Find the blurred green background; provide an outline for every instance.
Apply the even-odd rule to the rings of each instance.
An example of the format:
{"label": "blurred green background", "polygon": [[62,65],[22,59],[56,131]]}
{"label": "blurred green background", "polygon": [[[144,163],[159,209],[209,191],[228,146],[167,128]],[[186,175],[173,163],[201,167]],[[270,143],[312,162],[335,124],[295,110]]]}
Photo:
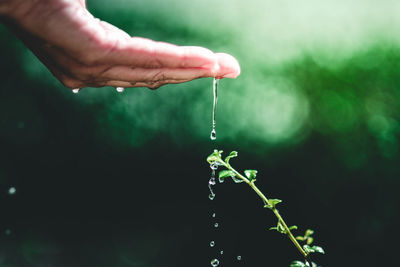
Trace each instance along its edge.
{"label": "blurred green background", "polygon": [[[299,235],[307,228],[315,229],[315,242],[326,250],[327,255],[314,258],[321,266],[394,266],[396,260],[400,202],[399,186],[400,80],[400,2],[364,0],[345,1],[195,0],[108,0],[88,1],[88,8],[94,15],[119,27],[131,34],[182,45],[197,45],[234,55],[241,65],[242,73],[236,80],[224,79],[220,83],[217,117],[217,142],[210,142],[212,95],[212,79],[202,79],[178,85],[168,85],[154,91],[143,88],[132,88],[119,95],[113,88],[86,88],[76,95],[64,88],[34,56],[4,26],[0,26],[1,43],[0,86],[0,267],[49,266],[210,266],[210,261],[222,249],[221,266],[287,266],[300,255],[283,235],[266,230],[276,222],[248,187],[227,182],[216,186],[216,199],[209,202],[207,183],[211,172],[204,159],[216,148],[226,151],[237,150],[240,158],[231,161],[239,169],[259,169],[258,185],[268,197],[284,199],[279,209],[289,224],[299,225]],[[217,212],[218,231],[212,228],[212,212]],[[216,247],[209,248],[210,240],[216,240]],[[15,194],[8,194],[11,187],[16,189]],[[235,260],[237,255],[243,256],[241,261]]]}

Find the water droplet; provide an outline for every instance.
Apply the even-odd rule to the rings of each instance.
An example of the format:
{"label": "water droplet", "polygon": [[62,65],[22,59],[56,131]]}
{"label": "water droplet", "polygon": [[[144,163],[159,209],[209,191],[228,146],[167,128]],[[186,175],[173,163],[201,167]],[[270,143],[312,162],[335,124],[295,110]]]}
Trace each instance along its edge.
{"label": "water droplet", "polygon": [[73,91],[72,92],[75,94],[79,93],[80,89],[81,88],[75,88],[71,90]]}
{"label": "water droplet", "polygon": [[214,163],[211,164],[210,167],[214,172],[213,172],[212,176],[216,177],[215,176],[215,170],[219,169],[218,168],[218,164],[214,162]]}
{"label": "water droplet", "polygon": [[212,140],[216,140],[216,130],[214,129],[213,128],[210,135],[210,139]]}
{"label": "water droplet", "polygon": [[215,246],[215,242],[213,241],[210,242],[210,247],[214,247]]}
{"label": "water droplet", "polygon": [[216,178],[211,177],[209,181],[209,185],[215,185],[216,184],[215,179]]}
{"label": "water droplet", "polygon": [[215,194],[211,193],[209,195],[209,199],[212,200],[215,198]]}
{"label": "water droplet", "polygon": [[243,258],[241,256],[237,256],[237,260],[239,261]]}
{"label": "water droplet", "polygon": [[222,250],[221,249],[220,254],[223,255],[224,251]]}
{"label": "water droplet", "polygon": [[215,267],[219,265],[219,260],[218,259],[214,259],[212,260],[211,261],[211,266]]}
{"label": "water droplet", "polygon": [[5,231],[5,235],[7,235],[7,236],[11,235],[11,230],[10,229],[6,229]]}
{"label": "water droplet", "polygon": [[8,191],[8,194],[11,195],[15,194],[16,192],[16,188],[14,187],[10,187]]}
{"label": "water droplet", "polygon": [[125,88],[123,87],[116,87],[116,91],[119,93],[120,93],[124,92]]}
{"label": "water droplet", "polygon": [[216,228],[218,228],[219,224],[217,223],[215,223],[214,226]]}
{"label": "water droplet", "polygon": [[218,178],[219,182],[222,183],[224,182],[224,178]]}
{"label": "water droplet", "polygon": [[213,213],[212,216],[214,219],[216,217],[216,213]]}

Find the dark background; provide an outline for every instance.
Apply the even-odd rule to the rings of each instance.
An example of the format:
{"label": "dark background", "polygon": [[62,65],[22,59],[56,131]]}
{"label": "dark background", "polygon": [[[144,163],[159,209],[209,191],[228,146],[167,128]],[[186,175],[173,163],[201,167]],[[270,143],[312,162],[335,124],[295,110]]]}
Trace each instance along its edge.
{"label": "dark background", "polygon": [[[240,156],[231,162],[238,170],[255,169],[259,171],[257,184],[268,197],[283,199],[278,209],[289,224],[298,226],[300,235],[308,228],[315,230],[315,244],[324,247],[326,255],[313,258],[321,266],[395,266],[399,219],[399,118],[400,46],[393,29],[400,24],[394,12],[399,7],[390,1],[343,4],[329,1],[322,5],[310,0],[300,8],[294,8],[285,1],[279,4],[268,1],[154,1],[121,1],[111,5],[105,1],[89,1],[89,9],[97,16],[124,29],[130,34],[186,45],[199,45],[234,54],[241,64],[242,74],[237,80],[221,80],[217,118],[217,142],[209,141],[212,95],[210,78],[179,85],[169,85],[153,91],[143,88],[128,89],[121,95],[112,88],[85,88],[77,96],[61,86],[31,53],[5,27],[1,25],[0,100],[0,267],[39,266],[210,266],[210,259],[217,257],[223,266],[288,266],[292,260],[302,259],[286,236],[267,230],[277,222],[271,212],[262,208],[262,202],[247,186],[230,181],[216,185],[216,199],[209,201],[207,183],[211,173],[205,159],[216,148],[229,152],[236,149]],[[215,240],[217,246],[210,248],[210,240]],[[15,194],[8,194],[11,187],[16,189]],[[214,221],[221,226],[213,229]]]}

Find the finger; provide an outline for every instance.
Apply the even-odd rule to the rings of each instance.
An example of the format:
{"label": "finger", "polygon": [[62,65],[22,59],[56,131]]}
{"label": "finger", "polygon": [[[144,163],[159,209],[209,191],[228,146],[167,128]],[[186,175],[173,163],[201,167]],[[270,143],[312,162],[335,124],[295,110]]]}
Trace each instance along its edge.
{"label": "finger", "polygon": [[100,64],[126,65],[147,68],[190,68],[201,67],[210,69],[210,70],[214,68],[217,62],[217,58],[215,54],[206,48],[191,46],[177,46],[172,44],[161,42],[156,42],[148,39],[137,37],[130,38],[132,39],[120,38],[112,43],[108,49],[110,51],[104,56],[99,59]]}
{"label": "finger", "polygon": [[217,53],[216,56],[217,56],[218,64],[219,67],[217,72],[215,75],[216,77],[229,78],[236,78],[240,73],[241,72],[239,63],[238,62],[234,57],[228,54],[222,53]]}
{"label": "finger", "polygon": [[132,82],[155,82],[167,80],[192,80],[197,78],[206,77],[213,77],[214,73],[208,69],[198,68],[161,68],[155,69],[137,68],[133,68],[125,66],[116,66],[110,68],[102,73],[98,78],[104,80],[118,80]]}
{"label": "finger", "polygon": [[91,87],[101,87],[105,86],[120,87],[128,88],[139,87],[146,87],[150,89],[156,89],[164,85],[169,84],[175,84],[182,83],[190,81],[191,80],[163,80],[165,81],[151,82],[134,82],[114,81],[110,81],[102,82],[98,84],[95,86],[91,85]]}

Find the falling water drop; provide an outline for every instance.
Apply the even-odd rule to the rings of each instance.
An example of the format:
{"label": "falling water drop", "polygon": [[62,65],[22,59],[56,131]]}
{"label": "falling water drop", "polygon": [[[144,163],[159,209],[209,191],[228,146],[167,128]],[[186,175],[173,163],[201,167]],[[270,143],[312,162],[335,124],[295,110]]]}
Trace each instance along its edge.
{"label": "falling water drop", "polygon": [[215,267],[219,265],[219,260],[218,259],[214,259],[212,260],[211,261],[211,266]]}
{"label": "falling water drop", "polygon": [[237,260],[239,261],[243,258],[240,256],[241,255],[237,256]]}
{"label": "falling water drop", "polygon": [[214,78],[213,81],[213,102],[212,119],[212,130],[210,135],[210,139],[212,140],[216,140],[216,132],[215,128],[216,124],[216,115],[217,99],[218,83],[219,79]]}
{"label": "falling water drop", "polygon": [[73,91],[72,92],[75,94],[79,93],[80,89],[81,88],[75,88],[71,90]]}
{"label": "falling water drop", "polygon": [[10,187],[8,191],[9,196],[10,195],[14,195],[16,192],[16,188],[14,187]]}
{"label": "falling water drop", "polygon": [[210,193],[209,195],[209,199],[212,200],[215,198],[215,194],[214,193]]}
{"label": "falling water drop", "polygon": [[221,249],[220,254],[223,255],[224,251],[222,250]]}
{"label": "falling water drop", "polygon": [[10,229],[6,229],[5,231],[5,235],[7,235],[7,236],[11,235],[11,230]]}
{"label": "falling water drop", "polygon": [[214,219],[216,217],[216,213],[213,213],[212,216]]}
{"label": "falling water drop", "polygon": [[212,140],[216,140],[216,130],[214,129],[213,128],[210,135],[210,139]]}
{"label": "falling water drop", "polygon": [[116,91],[119,93],[120,93],[124,92],[125,88],[123,87],[116,87]]}
{"label": "falling water drop", "polygon": [[211,241],[210,243],[210,247],[214,247],[215,245],[215,241]]}
{"label": "falling water drop", "polygon": [[216,228],[218,228],[219,224],[217,223],[215,223],[214,226]]}

